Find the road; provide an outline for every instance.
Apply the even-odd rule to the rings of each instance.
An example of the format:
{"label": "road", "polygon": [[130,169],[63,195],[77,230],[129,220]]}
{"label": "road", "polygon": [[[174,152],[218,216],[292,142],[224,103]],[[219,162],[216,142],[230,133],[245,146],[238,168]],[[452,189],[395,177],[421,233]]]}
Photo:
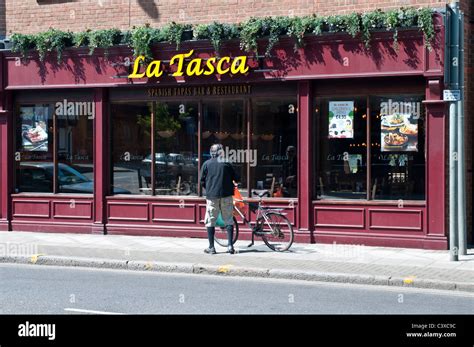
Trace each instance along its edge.
{"label": "road", "polygon": [[291,280],[257,279],[187,274],[168,274],[120,270],[110,270],[11,264],[0,264],[0,314],[109,314],[113,313],[138,314],[280,314],[472,314],[474,310],[474,295],[465,293],[447,292],[409,288],[318,283]]}

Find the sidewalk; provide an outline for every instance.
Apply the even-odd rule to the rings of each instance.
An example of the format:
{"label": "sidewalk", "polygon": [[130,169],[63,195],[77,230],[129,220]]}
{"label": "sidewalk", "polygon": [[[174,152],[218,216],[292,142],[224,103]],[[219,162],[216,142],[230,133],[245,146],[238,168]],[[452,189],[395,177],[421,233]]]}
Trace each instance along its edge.
{"label": "sidewalk", "polygon": [[215,274],[224,275],[295,279],[317,281],[415,287],[474,292],[474,249],[470,249],[467,256],[460,256],[460,262],[450,262],[448,251],[441,251],[332,244],[293,244],[291,252],[281,253],[273,252],[259,241],[251,248],[247,248],[248,241],[238,241],[235,246],[239,254],[231,255],[224,253],[225,249],[217,246],[218,255],[204,255],[203,250],[207,245],[207,240],[201,239],[133,236],[0,232],[0,263],[29,263],[47,265],[80,266],[137,270]]}

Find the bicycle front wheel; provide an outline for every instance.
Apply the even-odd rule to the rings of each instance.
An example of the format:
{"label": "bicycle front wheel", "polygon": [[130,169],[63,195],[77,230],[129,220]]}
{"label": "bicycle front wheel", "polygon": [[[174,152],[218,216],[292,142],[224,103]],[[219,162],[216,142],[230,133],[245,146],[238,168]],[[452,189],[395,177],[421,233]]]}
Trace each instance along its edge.
{"label": "bicycle front wheel", "polygon": [[265,243],[268,247],[274,251],[282,252],[288,250],[291,246],[294,240],[294,232],[291,223],[286,216],[277,212],[270,212],[266,214],[267,220],[263,219],[261,220],[262,232],[262,238]]}
{"label": "bicycle front wheel", "polygon": [[[215,235],[214,239],[219,245],[223,247],[227,247],[228,246],[228,242],[227,231],[225,227],[220,227],[216,226],[215,231]],[[233,217],[234,226],[233,231],[233,245],[237,241],[239,233],[239,229],[237,221],[235,217]]]}

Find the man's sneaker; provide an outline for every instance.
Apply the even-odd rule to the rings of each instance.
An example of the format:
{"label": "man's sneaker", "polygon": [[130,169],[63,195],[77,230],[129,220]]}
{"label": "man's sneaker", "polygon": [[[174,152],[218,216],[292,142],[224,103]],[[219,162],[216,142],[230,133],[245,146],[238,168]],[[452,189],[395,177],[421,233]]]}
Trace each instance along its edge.
{"label": "man's sneaker", "polygon": [[204,251],[205,253],[210,254],[216,254],[216,251],[214,247],[211,248],[210,246],[208,249],[207,247]]}
{"label": "man's sneaker", "polygon": [[234,254],[235,252],[234,248],[232,247],[234,246],[228,246],[228,253],[230,254]]}

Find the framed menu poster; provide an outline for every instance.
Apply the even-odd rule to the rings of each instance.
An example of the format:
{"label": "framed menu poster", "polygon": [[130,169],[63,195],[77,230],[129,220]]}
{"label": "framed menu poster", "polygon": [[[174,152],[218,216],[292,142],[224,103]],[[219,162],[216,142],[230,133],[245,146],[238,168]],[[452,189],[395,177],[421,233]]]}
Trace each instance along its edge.
{"label": "framed menu poster", "polygon": [[329,102],[329,138],[347,138],[352,139],[354,136],[354,128],[353,124],[354,120],[354,101],[336,101],[332,102]]}

